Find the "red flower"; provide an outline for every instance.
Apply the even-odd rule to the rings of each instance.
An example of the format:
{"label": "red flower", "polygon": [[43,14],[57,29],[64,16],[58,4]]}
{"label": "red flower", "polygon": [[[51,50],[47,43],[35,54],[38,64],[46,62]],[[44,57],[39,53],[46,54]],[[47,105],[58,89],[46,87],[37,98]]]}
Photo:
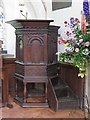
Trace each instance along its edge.
{"label": "red flower", "polygon": [[75,21],[79,23],[80,23],[79,19],[77,18],[75,18]]}

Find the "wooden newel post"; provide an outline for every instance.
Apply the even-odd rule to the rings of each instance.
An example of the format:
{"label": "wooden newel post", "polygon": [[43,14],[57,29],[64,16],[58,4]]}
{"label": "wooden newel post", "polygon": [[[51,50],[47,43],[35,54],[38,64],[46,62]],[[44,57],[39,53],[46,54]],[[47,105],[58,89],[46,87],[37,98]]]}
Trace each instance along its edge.
{"label": "wooden newel post", "polygon": [[86,120],[86,111],[87,109],[88,113],[90,113],[89,106],[88,96],[86,94],[86,79],[85,78],[81,78],[83,79],[83,90],[82,94],[83,94],[81,98],[82,100],[82,108],[84,112],[84,119]]}
{"label": "wooden newel post", "polygon": [[0,81],[2,78],[2,57],[1,53],[2,49],[2,43],[3,43],[0,39]]}

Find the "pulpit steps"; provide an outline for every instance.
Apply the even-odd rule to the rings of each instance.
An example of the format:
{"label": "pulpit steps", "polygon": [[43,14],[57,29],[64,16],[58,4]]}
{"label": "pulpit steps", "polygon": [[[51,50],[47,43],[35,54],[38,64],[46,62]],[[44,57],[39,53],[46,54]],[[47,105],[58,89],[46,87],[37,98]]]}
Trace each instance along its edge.
{"label": "pulpit steps", "polygon": [[75,95],[71,89],[67,84],[62,81],[64,80],[62,80],[58,77],[57,77],[53,79],[49,79],[48,87],[48,91],[49,95],[48,96],[49,104],[52,110],[53,109],[55,111],[59,111],[63,109],[70,109],[68,108],[72,109],[76,109],[79,108],[80,104],[80,102],[79,98]]}

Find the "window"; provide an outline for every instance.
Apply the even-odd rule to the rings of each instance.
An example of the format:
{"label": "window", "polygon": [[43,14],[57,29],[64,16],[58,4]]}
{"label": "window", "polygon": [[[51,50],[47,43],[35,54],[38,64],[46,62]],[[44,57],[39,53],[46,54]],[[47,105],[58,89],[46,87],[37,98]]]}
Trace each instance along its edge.
{"label": "window", "polygon": [[52,8],[53,12],[55,10],[66,8],[71,6],[72,4],[72,0],[52,0]]}

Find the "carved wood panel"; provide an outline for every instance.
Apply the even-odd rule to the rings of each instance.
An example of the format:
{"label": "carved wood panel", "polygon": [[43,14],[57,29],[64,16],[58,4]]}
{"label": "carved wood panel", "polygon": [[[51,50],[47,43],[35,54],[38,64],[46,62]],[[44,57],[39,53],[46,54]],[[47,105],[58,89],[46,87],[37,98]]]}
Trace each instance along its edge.
{"label": "carved wood panel", "polygon": [[28,54],[28,60],[30,60],[30,62],[35,63],[42,63],[44,60],[44,42],[43,38],[37,35],[32,36],[32,34],[30,38],[29,37],[27,48],[30,54]]}
{"label": "carved wood panel", "polygon": [[16,56],[17,60],[22,61],[23,61],[23,56],[24,48],[23,35],[17,35],[16,38]]}

